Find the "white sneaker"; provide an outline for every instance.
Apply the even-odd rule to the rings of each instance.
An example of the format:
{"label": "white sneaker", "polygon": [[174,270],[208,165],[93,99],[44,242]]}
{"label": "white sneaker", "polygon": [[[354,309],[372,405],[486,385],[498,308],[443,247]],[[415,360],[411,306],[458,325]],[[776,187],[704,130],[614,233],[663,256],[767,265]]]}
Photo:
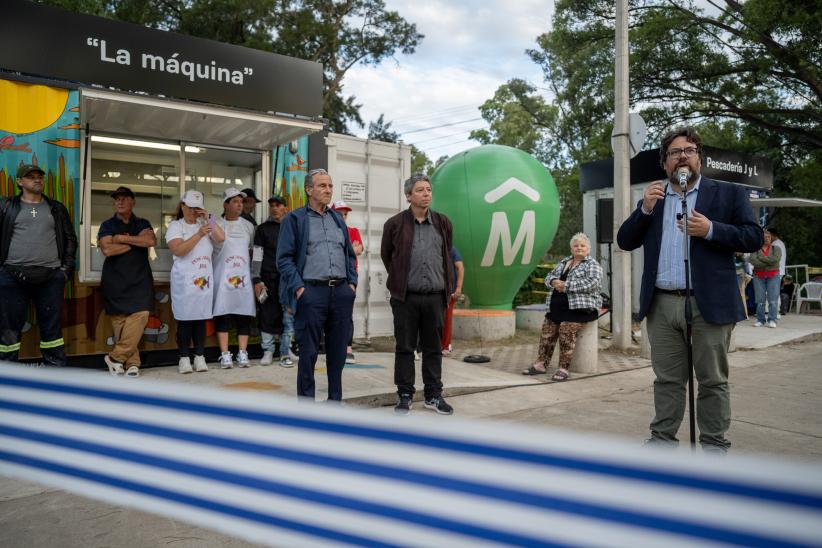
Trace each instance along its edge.
{"label": "white sneaker", "polygon": [[223,369],[232,369],[234,365],[233,362],[231,353],[227,351],[222,353],[220,357],[220,367]]}
{"label": "white sneaker", "polygon": [[763,327],[764,324],[761,322],[757,321],[754,325],[754,327]]}
{"label": "white sneaker", "polygon": [[192,373],[193,371],[189,357],[183,357],[179,359],[178,366],[178,372],[181,374],[185,374]]}
{"label": "white sneaker", "polygon": [[290,368],[294,366],[294,363],[290,356],[283,356],[280,361],[281,366],[286,368]]}
{"label": "white sneaker", "polygon": [[237,356],[238,366],[242,368],[246,368],[250,366],[248,355],[246,350],[239,350]]}
{"label": "white sneaker", "polygon": [[767,325],[767,327],[772,328],[776,328],[777,326],[776,322],[774,321],[769,321]]}
{"label": "white sneaker", "polygon": [[209,370],[204,356],[195,356],[194,361],[194,370],[198,372],[205,372]]}
{"label": "white sneaker", "polygon": [[267,366],[272,364],[273,360],[273,352],[271,351],[264,351],[263,357],[261,358],[260,363],[261,366]]}

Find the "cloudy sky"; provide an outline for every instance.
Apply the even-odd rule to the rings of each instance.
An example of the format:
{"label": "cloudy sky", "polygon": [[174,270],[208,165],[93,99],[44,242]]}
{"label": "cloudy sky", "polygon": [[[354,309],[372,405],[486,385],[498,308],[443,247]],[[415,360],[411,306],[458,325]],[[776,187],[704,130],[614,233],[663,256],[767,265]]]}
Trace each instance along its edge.
{"label": "cloudy sky", "polygon": [[[418,29],[425,37],[415,54],[407,56],[401,55],[376,67],[355,67],[346,74],[344,93],[356,95],[358,103],[362,103],[361,115],[366,124],[384,112],[387,121],[393,121],[392,129],[401,133],[404,142],[417,145],[433,160],[445,155],[453,155],[478,144],[467,139],[470,131],[484,126],[477,107],[492,96],[498,87],[513,77],[523,78],[539,86],[543,86],[541,70],[524,54],[526,49],[535,47],[537,36],[548,30],[553,10],[553,0],[518,0],[514,2],[502,0],[386,0],[387,9],[396,10],[407,20],[416,24]],[[361,136],[367,135],[367,128],[356,133]]]}

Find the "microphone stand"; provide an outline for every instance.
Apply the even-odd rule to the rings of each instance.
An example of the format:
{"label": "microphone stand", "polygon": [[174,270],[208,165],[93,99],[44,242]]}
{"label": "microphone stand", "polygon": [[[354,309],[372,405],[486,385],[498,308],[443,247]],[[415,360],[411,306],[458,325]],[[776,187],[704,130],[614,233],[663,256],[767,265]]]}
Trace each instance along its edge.
{"label": "microphone stand", "polygon": [[696,452],[696,438],[694,400],[694,373],[693,350],[693,318],[691,298],[690,253],[690,236],[687,229],[689,216],[686,198],[687,183],[679,185],[682,191],[681,200],[681,214],[684,228],[683,233],[683,248],[685,272],[685,292],[686,296],[685,306],[686,336],[688,371],[688,400],[690,435],[690,441],[692,452]]}

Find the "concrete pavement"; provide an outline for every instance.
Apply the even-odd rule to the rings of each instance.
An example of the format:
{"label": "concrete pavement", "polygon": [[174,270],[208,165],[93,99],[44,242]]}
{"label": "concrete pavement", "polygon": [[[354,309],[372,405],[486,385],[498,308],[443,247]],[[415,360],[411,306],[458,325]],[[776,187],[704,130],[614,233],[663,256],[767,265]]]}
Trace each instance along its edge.
{"label": "concrete pavement", "polygon": [[[639,444],[646,436],[652,413],[652,375],[649,362],[632,353],[624,354],[608,351],[608,339],[602,339],[599,374],[573,376],[569,381],[554,384],[547,376],[527,377],[518,374],[535,356],[536,333],[532,343],[507,345],[483,346],[482,352],[493,358],[488,364],[468,364],[453,358],[480,352],[476,344],[455,341],[456,353],[443,364],[447,396],[460,416],[535,425],[618,436]],[[735,329],[738,351],[731,354],[732,425],[729,435],[735,452],[768,453],[822,465],[822,331],[822,315],[789,315],[784,317],[776,329],[754,328],[752,321],[744,322]],[[59,546],[66,548],[104,546],[142,547],[170,545],[177,547],[245,547],[251,544],[157,515],[144,513],[9,478],[0,478],[0,546],[50,547]],[[220,371],[213,363],[209,372],[179,375],[173,367],[147,369],[140,379],[125,379],[121,382],[141,382],[152,379],[222,386],[238,390],[260,390],[293,395],[296,370],[277,365]],[[374,413],[391,413],[394,396],[392,354],[358,352],[358,364],[346,368],[344,378],[345,396],[350,405],[368,405]],[[324,394],[325,386],[322,357],[317,365],[318,394]],[[687,420],[680,432],[680,440],[687,440]],[[432,413],[416,403],[413,413]]]}

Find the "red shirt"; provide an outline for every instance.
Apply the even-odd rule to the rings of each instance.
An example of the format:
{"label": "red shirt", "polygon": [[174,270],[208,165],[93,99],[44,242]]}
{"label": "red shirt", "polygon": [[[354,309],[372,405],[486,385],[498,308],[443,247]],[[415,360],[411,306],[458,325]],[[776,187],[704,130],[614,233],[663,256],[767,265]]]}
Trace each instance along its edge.
{"label": "red shirt", "polygon": [[[348,226],[349,237],[352,243],[356,241],[360,243],[364,248],[364,244],[360,233],[358,229],[354,227]],[[358,268],[358,261],[359,260],[355,259],[355,268]]]}

